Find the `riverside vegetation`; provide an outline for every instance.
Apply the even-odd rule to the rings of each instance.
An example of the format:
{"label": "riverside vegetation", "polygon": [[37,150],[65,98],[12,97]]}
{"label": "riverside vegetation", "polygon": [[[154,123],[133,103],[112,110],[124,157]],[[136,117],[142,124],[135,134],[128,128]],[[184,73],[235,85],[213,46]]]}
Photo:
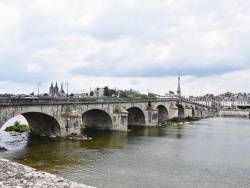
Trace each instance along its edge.
{"label": "riverside vegetation", "polygon": [[183,118],[175,117],[171,119],[170,122],[173,123],[183,123],[188,122],[199,121],[202,119],[199,117],[189,117]]}
{"label": "riverside vegetation", "polygon": [[14,125],[8,127],[7,126],[5,130],[6,132],[10,132],[12,131],[21,133],[24,132],[30,132],[30,130],[29,126],[22,124],[20,124],[20,121],[16,121],[15,120]]}

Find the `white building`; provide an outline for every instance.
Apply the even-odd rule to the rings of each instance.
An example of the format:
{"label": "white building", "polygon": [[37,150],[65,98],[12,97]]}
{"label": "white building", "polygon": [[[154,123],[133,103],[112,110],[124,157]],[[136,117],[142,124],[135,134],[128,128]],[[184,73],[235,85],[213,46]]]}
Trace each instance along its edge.
{"label": "white building", "polygon": [[175,96],[175,95],[174,91],[169,91],[169,93],[167,93],[166,92],[165,97],[170,98],[174,98]]}
{"label": "white building", "polygon": [[225,94],[221,94],[218,96],[213,96],[212,94],[208,94],[204,96],[200,97],[192,97],[194,96],[189,97],[189,100],[191,100],[201,104],[213,107],[224,108],[236,109],[242,106],[242,107],[249,106],[250,109],[250,94],[242,93],[240,93],[234,94],[230,92],[226,92]]}
{"label": "white building", "polygon": [[94,91],[94,97],[99,98],[105,97],[104,96],[104,88],[96,88]]}

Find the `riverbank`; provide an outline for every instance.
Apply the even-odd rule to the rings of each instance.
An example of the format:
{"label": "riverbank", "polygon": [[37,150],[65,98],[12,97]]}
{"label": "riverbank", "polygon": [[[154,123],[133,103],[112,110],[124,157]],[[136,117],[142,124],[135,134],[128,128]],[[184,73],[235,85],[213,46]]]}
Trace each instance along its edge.
{"label": "riverbank", "polygon": [[6,188],[15,187],[21,187],[19,188],[26,187],[47,188],[51,187],[64,188],[94,188],[91,186],[89,186],[70,181],[58,176],[48,173],[36,170],[36,169],[22,165],[22,164],[15,163],[5,159],[0,158],[0,187]]}
{"label": "riverbank", "polygon": [[219,113],[220,116],[225,117],[249,117],[250,115],[250,114],[249,110],[233,109],[221,109]]}

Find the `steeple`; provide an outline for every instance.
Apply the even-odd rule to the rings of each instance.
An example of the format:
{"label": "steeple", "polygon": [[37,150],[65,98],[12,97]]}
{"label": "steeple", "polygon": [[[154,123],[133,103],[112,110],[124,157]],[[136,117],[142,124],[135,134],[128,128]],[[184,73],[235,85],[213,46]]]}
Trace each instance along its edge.
{"label": "steeple", "polygon": [[58,89],[57,83],[56,81],[55,89]]}
{"label": "steeple", "polygon": [[179,72],[178,82],[177,93],[177,97],[181,97],[181,93],[180,82],[180,70]]}
{"label": "steeple", "polygon": [[65,93],[63,89],[63,83],[62,81],[61,86],[60,93]]}

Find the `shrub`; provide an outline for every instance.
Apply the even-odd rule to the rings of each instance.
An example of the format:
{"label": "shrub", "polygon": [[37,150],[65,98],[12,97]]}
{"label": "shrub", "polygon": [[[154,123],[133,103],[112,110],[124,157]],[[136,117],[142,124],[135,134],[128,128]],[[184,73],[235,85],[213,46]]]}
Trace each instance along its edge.
{"label": "shrub", "polygon": [[199,117],[189,117],[183,118],[175,117],[170,120],[172,123],[176,123],[187,122],[198,121],[202,119]]}
{"label": "shrub", "polygon": [[21,123],[18,121],[16,121],[13,126],[6,127],[5,131],[8,132],[14,131],[15,132],[21,132],[19,133],[26,132],[30,132],[30,128],[26,125],[19,124]]}

